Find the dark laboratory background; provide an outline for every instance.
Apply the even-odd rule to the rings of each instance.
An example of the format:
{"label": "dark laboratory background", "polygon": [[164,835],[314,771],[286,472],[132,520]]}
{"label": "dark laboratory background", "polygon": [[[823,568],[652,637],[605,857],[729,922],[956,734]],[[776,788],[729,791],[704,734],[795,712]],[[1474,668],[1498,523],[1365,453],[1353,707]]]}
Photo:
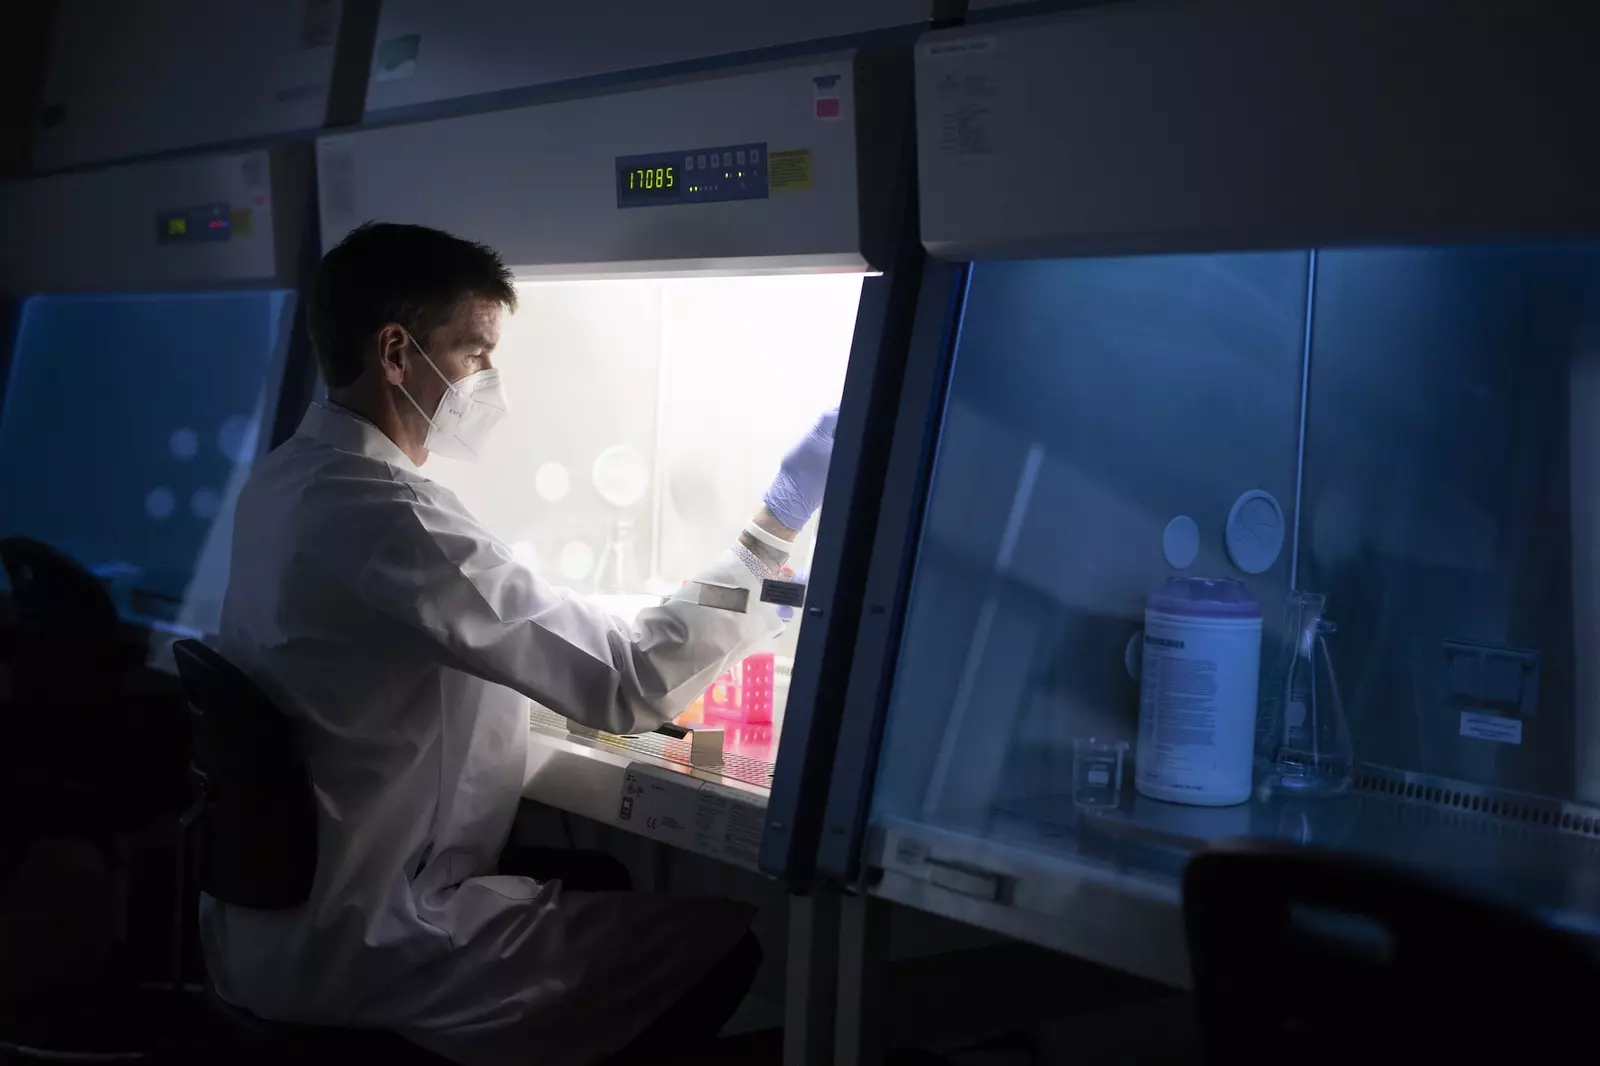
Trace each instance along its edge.
{"label": "dark laboratory background", "polygon": [[[1527,185],[1495,145],[1572,140],[1569,117],[1600,102],[1574,56],[1600,41],[1592,21],[1550,4],[1528,49],[1554,71],[1512,111],[1436,113],[1424,141],[1465,145],[1421,183],[1317,155],[1261,163],[1339,172],[1339,208],[1300,227],[1288,192],[1318,184],[1274,170],[1268,225],[1189,225],[1204,188],[1146,231],[1105,229],[1073,244],[1048,231],[954,232],[946,255],[915,215],[864,288],[845,396],[862,421],[847,447],[859,484],[816,552],[854,602],[794,667],[828,656],[805,727],[766,785],[806,809],[807,855],[730,871],[576,816],[528,814],[528,831],[613,848],[668,890],[733,892],[761,906],[769,963],[742,1018],[753,1032],[787,1028],[786,1064],[912,1060],[956,1064],[1331,1061],[1388,1032],[1397,1048],[1460,1046],[1464,1011],[1503,1009],[1538,1037],[1572,1022],[1541,995],[1594,999],[1600,892],[1600,192],[1585,207],[1572,188],[1600,174],[1593,145],[1529,152]],[[169,1062],[239,1062],[238,1036],[209,1012],[197,935],[185,694],[171,666],[171,641],[212,631],[226,578],[229,503],[254,461],[290,432],[316,389],[298,303],[319,251],[314,194],[301,233],[281,234],[270,278],[144,278],[66,219],[60,246],[0,239],[0,539],[0,1062],[112,1054]],[[0,199],[25,183],[71,185],[113,168],[313,141],[320,134],[531,106],[871,47],[945,63],[916,42],[949,33],[969,52],[1027,57],[1015,27],[1089,21],[1101,56],[1162,20],[1222,6],[1277,20],[1269,5],[898,0],[769,5],[702,0],[665,19],[650,3],[520,5],[483,0],[283,0],[282,4],[23,0],[0,13]],[[1147,593],[1182,575],[1236,579],[1260,607],[1259,702],[1245,782],[1281,781],[1290,710],[1319,700],[1317,769],[1338,778],[1331,800],[1260,789],[1238,806],[1162,803],[1144,788]],[[1003,109],[1049,123],[988,82],[920,80],[904,168],[970,164],[977,113]],[[1417,55],[1454,48],[1494,66],[1488,34],[1444,3],[1419,3],[1403,22]],[[249,224],[226,204],[145,219],[167,241]],[[1400,75],[1380,87],[1323,83],[1365,101],[1416,90]],[[1551,201],[1519,211],[1496,202],[1547,180]],[[1401,70],[1404,49],[1365,41],[1377,70]],[[47,578],[46,607],[23,609],[19,585]],[[1104,111],[1147,106],[1131,77]],[[1128,195],[1183,184],[1133,170]],[[1074,128],[1104,134],[1097,106],[1070,111]],[[881,379],[856,370],[870,330]],[[923,224],[944,209],[923,182]],[[1283,142],[1318,141],[1291,118]]]}

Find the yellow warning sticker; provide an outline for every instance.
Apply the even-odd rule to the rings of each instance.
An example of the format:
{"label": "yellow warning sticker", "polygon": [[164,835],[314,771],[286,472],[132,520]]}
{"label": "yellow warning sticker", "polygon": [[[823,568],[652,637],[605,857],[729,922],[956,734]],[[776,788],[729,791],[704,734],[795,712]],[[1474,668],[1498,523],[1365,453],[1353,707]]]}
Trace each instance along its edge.
{"label": "yellow warning sticker", "polygon": [[812,189],[812,154],[810,149],[790,150],[769,152],[769,188],[772,193],[806,191]]}
{"label": "yellow warning sticker", "polygon": [[230,228],[233,236],[243,236],[248,235],[252,232],[253,224],[253,211],[249,208],[235,208],[230,211]]}

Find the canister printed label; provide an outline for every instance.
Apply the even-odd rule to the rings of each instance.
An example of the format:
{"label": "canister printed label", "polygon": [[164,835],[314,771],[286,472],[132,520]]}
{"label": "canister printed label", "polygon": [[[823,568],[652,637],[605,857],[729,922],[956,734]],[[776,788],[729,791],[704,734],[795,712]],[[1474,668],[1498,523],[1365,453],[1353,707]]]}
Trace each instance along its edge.
{"label": "canister printed label", "polygon": [[1261,630],[1260,619],[1201,619],[1179,618],[1148,612],[1144,639],[1136,784],[1140,792],[1162,800],[1207,804],[1242,803],[1250,794]]}

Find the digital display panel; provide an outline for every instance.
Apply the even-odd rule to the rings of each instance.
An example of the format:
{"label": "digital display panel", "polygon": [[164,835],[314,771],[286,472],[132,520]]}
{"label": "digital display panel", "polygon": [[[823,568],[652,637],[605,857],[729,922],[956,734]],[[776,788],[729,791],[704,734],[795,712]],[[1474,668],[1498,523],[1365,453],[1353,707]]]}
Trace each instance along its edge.
{"label": "digital display panel", "polygon": [[718,202],[767,198],[769,190],[766,143],[748,143],[616,157],[615,174],[618,208]]}
{"label": "digital display panel", "polygon": [[158,243],[165,244],[228,241],[232,237],[230,204],[220,202],[161,211],[156,214],[156,231]]}
{"label": "digital display panel", "polygon": [[680,198],[681,191],[678,185],[678,169],[676,163],[656,161],[654,166],[644,164],[627,168],[625,172],[619,175],[619,195],[641,200],[648,199],[667,200]]}

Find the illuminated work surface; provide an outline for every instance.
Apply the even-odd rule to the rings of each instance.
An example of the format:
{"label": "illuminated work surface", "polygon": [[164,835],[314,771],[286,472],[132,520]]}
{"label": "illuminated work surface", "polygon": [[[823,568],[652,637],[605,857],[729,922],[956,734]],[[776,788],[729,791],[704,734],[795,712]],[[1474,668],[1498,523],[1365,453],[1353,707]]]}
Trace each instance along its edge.
{"label": "illuminated work surface", "polygon": [[1210,842],[1244,836],[1285,840],[1367,856],[1401,865],[1535,914],[1552,925],[1600,940],[1600,825],[1563,832],[1442,804],[1410,800],[1382,779],[1370,778],[1367,787],[1335,799],[1316,801],[1267,799],[1227,808],[1186,807],[1137,797],[1119,810],[1091,813],[1077,809],[1068,794],[1022,798],[967,812],[941,811],[935,820],[892,818],[879,821],[867,843],[866,866],[882,871],[873,894],[1167,983],[1187,985],[1189,975],[1178,881],[1189,856]]}
{"label": "illuminated work surface", "polygon": [[725,734],[723,764],[718,768],[691,766],[688,742],[653,733],[634,737],[570,733],[566,719],[536,706],[530,712],[529,749],[523,794],[525,798],[755,871],[776,752],[776,729],[771,726],[730,727]]}

